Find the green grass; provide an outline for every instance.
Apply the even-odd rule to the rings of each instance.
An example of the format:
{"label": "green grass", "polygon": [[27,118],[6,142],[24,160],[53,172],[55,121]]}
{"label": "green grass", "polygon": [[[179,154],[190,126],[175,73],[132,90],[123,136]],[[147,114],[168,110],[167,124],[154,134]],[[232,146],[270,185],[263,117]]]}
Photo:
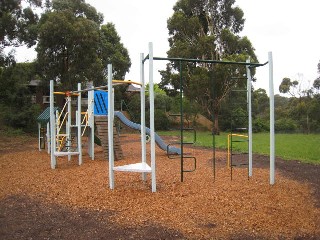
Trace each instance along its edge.
{"label": "green grass", "polygon": [[[320,134],[276,134],[275,139],[275,150],[276,156],[288,160],[298,160],[309,163],[320,164]],[[269,144],[269,133],[257,133],[253,135],[253,152],[259,154],[270,155]],[[213,138],[210,132],[197,132],[197,139],[196,144],[197,146],[212,147]],[[218,136],[215,136],[216,148],[227,149],[227,137],[228,133],[222,133]],[[237,151],[243,152],[247,152],[247,146],[246,142],[242,142],[238,143],[233,143],[233,149]],[[179,132],[175,131],[176,132],[161,132],[160,135],[179,135]],[[188,142],[192,138],[191,133],[185,133],[185,138]]]}

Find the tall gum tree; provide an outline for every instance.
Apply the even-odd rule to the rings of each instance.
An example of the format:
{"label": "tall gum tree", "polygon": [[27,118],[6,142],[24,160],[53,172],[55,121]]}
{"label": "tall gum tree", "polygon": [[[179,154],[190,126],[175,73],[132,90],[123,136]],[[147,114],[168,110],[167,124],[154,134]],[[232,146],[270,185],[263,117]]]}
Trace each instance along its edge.
{"label": "tall gum tree", "polygon": [[116,75],[121,79],[129,69],[131,64],[127,49],[121,43],[115,28],[112,24],[101,25],[103,21],[103,15],[97,12],[95,8],[81,0],[53,0],[51,5],[47,12],[43,14],[40,20],[39,31],[39,42],[36,48],[39,66],[45,80],[54,79],[60,81],[62,90],[75,89],[77,82],[85,83],[92,80],[95,86],[102,84],[104,80],[104,69],[108,63],[114,63],[116,67],[114,70]]}
{"label": "tall gum tree", "polygon": [[39,9],[42,5],[42,0],[1,0],[0,3],[0,67],[4,67],[9,66],[15,63],[14,51],[10,51],[7,55],[5,52],[5,47],[16,47],[20,46],[24,44],[30,47],[36,44],[37,30],[37,26],[39,19],[38,15],[34,9]]}
{"label": "tall gum tree", "polygon": [[[235,0],[179,0],[173,8],[174,12],[167,22],[169,34],[169,44],[170,48],[167,53],[168,57],[190,58],[194,59],[207,60],[245,61],[250,57],[252,61],[257,62],[253,47],[250,41],[247,37],[240,37],[239,34],[243,28],[245,20],[243,11],[238,7],[234,7]],[[182,64],[182,70],[180,73],[180,67],[178,62],[170,62],[167,66],[166,70],[160,71],[162,77],[160,87],[166,90],[169,94],[174,95],[179,93],[180,84],[179,81],[181,73],[184,83],[184,96],[198,103],[203,108],[203,112],[210,118],[214,114],[214,132],[219,133],[218,119],[221,101],[233,87],[244,88],[246,83],[241,77],[245,74],[245,67],[236,65],[223,65],[207,63],[200,63],[190,62]]]}

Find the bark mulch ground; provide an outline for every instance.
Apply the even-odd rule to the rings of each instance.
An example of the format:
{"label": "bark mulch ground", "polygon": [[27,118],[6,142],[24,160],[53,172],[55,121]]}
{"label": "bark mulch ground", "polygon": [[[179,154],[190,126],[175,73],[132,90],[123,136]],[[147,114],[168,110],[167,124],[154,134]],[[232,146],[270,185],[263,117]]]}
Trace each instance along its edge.
{"label": "bark mulch ground", "polygon": [[[92,161],[84,154],[84,165],[78,166],[76,156],[70,162],[65,158],[58,158],[58,167],[54,170],[50,169],[50,157],[45,151],[39,152],[37,148],[37,138],[10,138],[2,136],[0,140],[0,233],[1,239],[258,239],[320,239],[320,166],[301,163],[297,161],[276,160],[276,185],[269,186],[269,160],[267,156],[254,155],[253,177],[248,180],[246,167],[234,168],[232,182],[230,178],[230,171],[226,166],[226,152],[217,152],[216,173],[214,178],[212,163],[212,150],[198,148],[186,150],[197,157],[197,171],[185,174],[184,182],[180,182],[180,159],[168,159],[162,150],[156,148],[157,176],[157,193],[151,193],[151,183],[150,176],[146,182],[142,182],[140,174],[115,172],[115,190],[110,190],[108,184],[108,164],[100,148],[96,149],[96,160]],[[115,165],[139,162],[142,157],[138,135],[130,134],[122,137],[121,142],[125,157]],[[243,155],[234,161],[243,161]],[[186,163],[186,168],[191,167],[191,163]]]}

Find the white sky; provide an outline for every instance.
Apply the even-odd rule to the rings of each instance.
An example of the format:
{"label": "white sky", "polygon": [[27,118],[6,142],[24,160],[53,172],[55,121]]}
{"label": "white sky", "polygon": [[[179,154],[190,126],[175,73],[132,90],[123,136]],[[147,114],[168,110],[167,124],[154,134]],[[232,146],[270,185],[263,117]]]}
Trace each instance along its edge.
{"label": "white sky", "polygon": [[[244,30],[241,35],[247,35],[255,49],[260,63],[268,61],[268,52],[273,51],[274,71],[274,87],[275,93],[278,93],[278,88],[283,78],[288,76],[292,79],[302,79],[306,82],[310,81],[312,83],[317,77],[317,65],[320,59],[320,36],[318,16],[320,7],[320,0],[310,0],[305,2],[288,0],[236,0],[236,4],[244,11],[244,16],[246,20]],[[168,41],[167,19],[173,14],[172,8],[177,0],[137,0],[133,1],[123,0],[87,0],[86,2],[95,7],[99,12],[103,13],[105,22],[113,22],[124,46],[128,49],[132,63],[130,71],[125,78],[133,80],[139,81],[139,60],[141,51],[147,55],[148,47],[148,42],[153,42],[154,48],[154,56],[162,57],[166,57],[166,52],[169,48]],[[264,88],[268,91],[268,67],[258,69],[256,74],[257,80],[255,88]],[[17,57],[18,61],[32,60],[36,55],[31,51],[23,51],[17,50]],[[155,72],[155,81],[160,82],[160,76],[156,71],[165,69],[165,62],[159,61],[154,64]]]}

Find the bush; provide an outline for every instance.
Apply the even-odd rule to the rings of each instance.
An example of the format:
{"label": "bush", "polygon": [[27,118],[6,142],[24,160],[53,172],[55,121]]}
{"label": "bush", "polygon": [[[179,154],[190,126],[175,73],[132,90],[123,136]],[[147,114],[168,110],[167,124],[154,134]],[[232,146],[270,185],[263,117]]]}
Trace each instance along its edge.
{"label": "bush", "polygon": [[256,118],[258,119],[254,119],[252,125],[252,131],[256,133],[258,132],[262,132],[269,131],[269,122],[266,120],[260,119],[262,118]]}
{"label": "bush", "polygon": [[280,132],[286,132],[284,133],[295,132],[297,130],[297,126],[295,121],[289,118],[282,118],[278,120],[276,120],[275,125],[275,131]]}
{"label": "bush", "polygon": [[[169,130],[170,121],[169,121],[168,117],[164,111],[159,109],[155,109],[154,114],[154,119],[155,129],[156,131],[161,130]],[[150,111],[146,112],[146,121],[147,127],[150,127]]]}

